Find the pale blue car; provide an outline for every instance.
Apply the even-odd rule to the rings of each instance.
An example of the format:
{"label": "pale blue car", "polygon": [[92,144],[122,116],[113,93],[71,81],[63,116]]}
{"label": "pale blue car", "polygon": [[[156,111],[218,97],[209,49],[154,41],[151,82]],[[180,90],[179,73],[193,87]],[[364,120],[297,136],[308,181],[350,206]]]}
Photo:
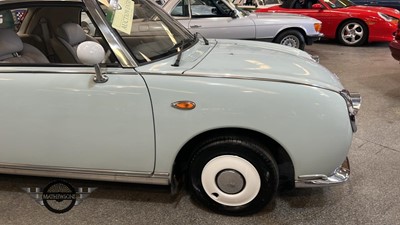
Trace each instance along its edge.
{"label": "pale blue car", "polygon": [[[316,62],[314,58],[305,52],[294,48],[270,43],[249,41],[208,39],[192,34],[152,2],[143,0],[128,1],[120,0],[113,6],[93,0],[58,0],[52,1],[15,0],[0,2],[0,10],[26,9],[26,16],[18,28],[0,28],[0,173],[9,174],[170,185],[175,192],[180,181],[185,183],[195,199],[216,212],[232,215],[244,215],[256,212],[272,201],[279,187],[315,187],[339,184],[348,180],[350,172],[347,156],[356,127],[355,118],[361,102],[360,94],[348,92],[334,74]],[[84,12],[97,30],[89,36],[80,25]]]}

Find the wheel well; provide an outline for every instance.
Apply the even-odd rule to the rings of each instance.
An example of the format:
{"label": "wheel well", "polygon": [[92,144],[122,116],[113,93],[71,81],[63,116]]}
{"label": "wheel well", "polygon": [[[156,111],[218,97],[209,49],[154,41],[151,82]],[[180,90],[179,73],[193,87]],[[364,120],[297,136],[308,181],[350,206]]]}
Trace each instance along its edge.
{"label": "wheel well", "polygon": [[280,32],[276,34],[273,40],[273,42],[275,42],[277,37],[283,32],[290,30],[294,30],[299,31],[303,36],[305,40],[306,38],[306,34],[304,30],[302,28],[298,27],[288,27],[290,28],[286,28],[280,31],[278,31]]}
{"label": "wheel well", "polygon": [[294,169],[292,161],[285,149],[277,142],[271,138],[261,133],[254,131],[246,129],[232,128],[225,128],[223,129],[219,129],[208,131],[198,135],[185,144],[176,157],[174,162],[173,171],[173,175],[174,181],[180,181],[184,180],[185,174],[189,166],[190,160],[193,156],[196,150],[204,143],[208,140],[220,136],[224,136],[231,135],[249,138],[259,143],[268,147],[272,154],[278,165],[279,173],[279,184],[280,188],[289,189],[294,188]]}
{"label": "wheel well", "polygon": [[355,18],[349,18],[344,20],[337,26],[336,35],[336,37],[337,39],[340,31],[339,30],[343,24],[349,21],[357,21],[365,25],[367,29],[366,31],[367,35],[367,40],[368,42],[369,29],[368,25],[361,19]]}

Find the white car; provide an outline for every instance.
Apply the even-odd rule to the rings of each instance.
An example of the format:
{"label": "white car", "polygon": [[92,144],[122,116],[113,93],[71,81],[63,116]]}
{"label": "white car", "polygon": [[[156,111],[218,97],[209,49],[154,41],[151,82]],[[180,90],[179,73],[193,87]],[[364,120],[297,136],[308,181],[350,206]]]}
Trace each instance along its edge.
{"label": "white car", "polygon": [[273,13],[263,13],[257,14],[238,9],[230,2],[223,0],[169,0],[162,8],[193,33],[198,32],[208,38],[232,39],[255,40],[272,42],[297,48],[304,49],[306,44],[310,45],[315,41],[320,39],[324,35],[320,33],[321,25],[321,21],[310,17],[295,14]]}
{"label": "white car", "polygon": [[[206,39],[193,35],[152,2],[144,0],[119,1],[120,8],[100,7],[97,0],[17,0],[13,1],[0,1],[0,10],[11,10],[27,7],[25,18],[16,34],[13,29],[1,28],[0,33],[0,173],[168,185],[175,191],[179,182],[187,182],[187,186],[195,198],[214,211],[232,215],[243,215],[253,213],[261,209],[273,199],[279,187],[316,187],[343,183],[349,178],[348,153],[356,127],[355,116],[360,106],[360,96],[345,89],[335,75],[319,64],[306,52],[286,46],[254,41]],[[98,29],[94,37],[87,35],[79,25],[82,11],[86,13]],[[45,28],[42,18],[52,21]]]}

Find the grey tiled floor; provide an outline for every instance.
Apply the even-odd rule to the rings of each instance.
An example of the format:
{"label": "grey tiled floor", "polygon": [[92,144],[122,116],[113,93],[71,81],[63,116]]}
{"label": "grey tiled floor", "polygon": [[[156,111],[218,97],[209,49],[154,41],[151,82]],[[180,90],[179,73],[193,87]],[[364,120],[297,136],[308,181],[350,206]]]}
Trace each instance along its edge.
{"label": "grey tiled floor", "polygon": [[274,202],[258,214],[246,217],[227,217],[210,212],[192,201],[185,192],[174,198],[169,195],[168,187],[160,187],[116,183],[81,181],[70,181],[73,185],[94,186],[99,187],[91,196],[66,214],[59,215],[51,213],[39,205],[19,188],[27,186],[43,186],[51,179],[18,176],[0,175],[0,225],[11,224],[168,224],[323,224],[400,224],[400,92],[400,64],[392,59],[389,52],[388,44],[384,43],[355,48],[344,47],[334,43],[319,43],[306,47],[306,51],[320,56],[321,64],[337,74],[347,89],[360,92],[363,97],[363,105],[358,117],[359,130],[355,135],[349,156],[352,170],[351,180],[344,185],[317,189],[301,189],[279,193]]}

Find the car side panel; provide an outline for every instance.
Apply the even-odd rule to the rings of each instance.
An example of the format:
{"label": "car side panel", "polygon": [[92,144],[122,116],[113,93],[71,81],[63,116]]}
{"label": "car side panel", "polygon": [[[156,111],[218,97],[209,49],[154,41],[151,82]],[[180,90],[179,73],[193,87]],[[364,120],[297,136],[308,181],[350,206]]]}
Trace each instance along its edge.
{"label": "car side panel", "polygon": [[[221,128],[243,128],[260,132],[274,139],[284,147],[292,159],[294,164],[296,176],[312,174],[324,174],[328,175],[343,162],[347,155],[352,138],[352,131],[345,102],[343,98],[337,93],[326,90],[303,85],[274,82],[220,78],[193,77],[182,75],[165,75],[148,74],[143,76],[149,87],[154,108],[157,149],[156,172],[171,172],[173,163],[178,152],[187,141],[199,134],[211,130]],[[192,110],[179,110],[171,107],[171,103],[179,100],[189,100],[196,103],[196,108]]]}

